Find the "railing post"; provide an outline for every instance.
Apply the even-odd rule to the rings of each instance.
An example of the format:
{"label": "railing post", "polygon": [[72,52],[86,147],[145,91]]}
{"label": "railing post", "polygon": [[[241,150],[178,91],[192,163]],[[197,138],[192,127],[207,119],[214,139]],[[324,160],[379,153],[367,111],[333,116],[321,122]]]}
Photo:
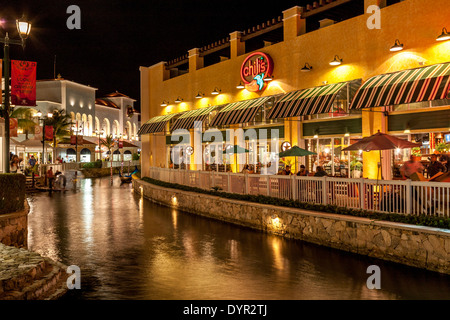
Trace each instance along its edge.
{"label": "railing post", "polygon": [[296,177],[297,176],[293,175],[291,176],[291,180],[292,200],[297,200],[296,197],[297,192],[296,191]]}
{"label": "railing post", "polygon": [[265,176],[267,177],[267,196],[271,196],[271,186],[270,179],[270,175]]}
{"label": "railing post", "polygon": [[412,180],[408,179],[406,181],[406,214],[411,214],[412,210],[412,190],[411,181]]}
{"label": "railing post", "polygon": [[227,174],[228,188],[228,192],[230,193],[232,192],[231,181],[231,176],[229,171]]}
{"label": "railing post", "polygon": [[359,189],[360,205],[360,209],[364,210],[365,208],[365,198],[364,189],[365,191],[364,184],[364,180],[365,179],[361,178],[359,184]]}
{"label": "railing post", "polygon": [[327,191],[327,180],[325,176],[322,179],[322,203],[323,205],[327,205],[328,200],[327,197],[328,192]]}

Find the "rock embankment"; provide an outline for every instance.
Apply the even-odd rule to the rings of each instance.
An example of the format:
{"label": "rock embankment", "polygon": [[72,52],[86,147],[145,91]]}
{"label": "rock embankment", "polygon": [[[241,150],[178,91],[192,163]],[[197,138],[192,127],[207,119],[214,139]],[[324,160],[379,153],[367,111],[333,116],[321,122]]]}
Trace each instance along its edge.
{"label": "rock embankment", "polygon": [[11,247],[0,243],[0,300],[50,300],[57,299],[66,293],[67,289],[66,281],[68,276],[66,272],[67,267],[62,264],[53,261],[34,252],[29,251],[22,248]]}

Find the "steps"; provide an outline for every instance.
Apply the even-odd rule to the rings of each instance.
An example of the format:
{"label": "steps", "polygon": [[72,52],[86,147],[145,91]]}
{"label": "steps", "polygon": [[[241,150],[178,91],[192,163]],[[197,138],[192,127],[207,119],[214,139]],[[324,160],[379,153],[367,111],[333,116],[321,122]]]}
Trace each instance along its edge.
{"label": "steps", "polygon": [[67,288],[66,281],[68,276],[66,272],[67,267],[62,264],[41,256],[36,253],[13,247],[8,247],[0,244],[0,258],[2,266],[0,270],[0,300],[52,300],[57,299],[67,292]]}
{"label": "steps", "polygon": [[40,177],[35,177],[35,184],[33,188],[33,181],[31,176],[26,176],[26,193],[31,193],[40,191],[35,188],[40,185],[39,178]]}

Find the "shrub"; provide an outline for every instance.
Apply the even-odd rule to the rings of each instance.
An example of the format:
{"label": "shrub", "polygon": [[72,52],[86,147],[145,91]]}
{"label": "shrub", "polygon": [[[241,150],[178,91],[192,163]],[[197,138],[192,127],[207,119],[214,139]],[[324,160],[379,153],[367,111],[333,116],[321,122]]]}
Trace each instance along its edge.
{"label": "shrub", "polygon": [[344,207],[339,207],[335,205],[324,205],[283,199],[261,195],[236,194],[234,193],[220,192],[217,190],[208,190],[171,183],[166,182],[146,177],[142,178],[142,180],[149,183],[163,187],[172,188],[180,190],[218,196],[226,198],[271,205],[295,208],[322,212],[354,216],[386,221],[397,222],[415,225],[419,225],[442,228],[446,229],[450,229],[450,218],[429,216],[421,215],[417,216],[413,215],[404,215],[392,213],[382,213]]}
{"label": "shrub", "polygon": [[136,153],[133,153],[132,156],[132,160],[135,161],[139,160],[140,159],[140,155]]}
{"label": "shrub", "polygon": [[4,214],[9,213],[16,212],[24,209],[25,193],[25,183],[26,179],[23,174],[0,174],[0,214]]}
{"label": "shrub", "polygon": [[98,160],[94,162],[90,162],[84,163],[82,164],[82,168],[90,169],[95,168],[102,168],[102,161],[100,160]]}

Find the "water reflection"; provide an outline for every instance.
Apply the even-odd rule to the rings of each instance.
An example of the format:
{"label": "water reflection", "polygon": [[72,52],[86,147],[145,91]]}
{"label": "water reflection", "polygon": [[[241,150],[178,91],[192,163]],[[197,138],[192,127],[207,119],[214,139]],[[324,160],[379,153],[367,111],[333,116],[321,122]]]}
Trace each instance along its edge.
{"label": "water reflection", "polygon": [[[121,185],[118,179],[111,188],[109,178],[101,179],[81,179],[79,190],[70,190],[63,193],[37,194],[29,199],[31,210],[29,217],[29,248],[53,259],[69,265],[79,265],[82,273],[82,290],[70,292],[66,298],[99,299],[192,299],[196,300],[223,299],[450,299],[450,277],[434,273],[301,242],[289,240],[186,213],[154,204],[131,191],[131,185]],[[366,286],[367,277],[366,270],[370,264],[379,265],[382,273],[381,290],[369,290]]]}

